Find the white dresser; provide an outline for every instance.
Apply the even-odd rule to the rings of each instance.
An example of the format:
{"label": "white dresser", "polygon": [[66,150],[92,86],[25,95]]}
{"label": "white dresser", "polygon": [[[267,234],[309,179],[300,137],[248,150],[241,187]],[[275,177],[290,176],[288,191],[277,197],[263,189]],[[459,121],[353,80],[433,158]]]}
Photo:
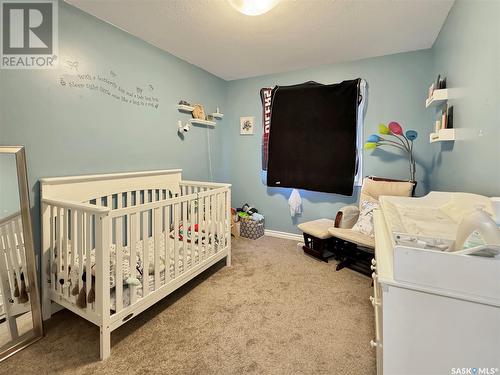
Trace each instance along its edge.
{"label": "white dresser", "polygon": [[500,260],[417,249],[398,245],[393,238],[394,222],[394,212],[389,212],[388,206],[393,203],[415,207],[415,212],[428,206],[431,211],[444,206],[454,222],[448,225],[444,222],[428,223],[430,230],[443,226],[449,234],[455,231],[462,207],[464,212],[476,203],[488,204],[485,197],[452,193],[440,193],[434,192],[423,198],[409,198],[381,197],[381,210],[374,211],[376,249],[373,264],[374,293],[371,299],[375,312],[375,336],[371,343],[377,354],[377,374],[389,375],[438,374],[500,374]]}

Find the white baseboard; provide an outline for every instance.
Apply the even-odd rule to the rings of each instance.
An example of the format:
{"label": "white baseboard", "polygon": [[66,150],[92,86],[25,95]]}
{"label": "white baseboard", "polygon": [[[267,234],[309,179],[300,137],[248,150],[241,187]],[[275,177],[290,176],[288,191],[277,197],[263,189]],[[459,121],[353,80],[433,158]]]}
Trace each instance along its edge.
{"label": "white baseboard", "polygon": [[267,236],[281,238],[291,240],[299,241],[303,241],[303,236],[299,234],[295,234],[291,233],[278,231],[265,229],[264,234]]}

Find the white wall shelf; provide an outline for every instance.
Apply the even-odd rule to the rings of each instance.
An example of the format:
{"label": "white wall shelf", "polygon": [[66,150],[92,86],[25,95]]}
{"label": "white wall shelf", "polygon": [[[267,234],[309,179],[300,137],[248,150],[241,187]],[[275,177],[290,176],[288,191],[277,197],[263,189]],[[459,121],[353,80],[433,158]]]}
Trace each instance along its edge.
{"label": "white wall shelf", "polygon": [[185,105],[178,104],[177,107],[178,110],[184,112],[192,112],[194,109],[194,107]]}
{"label": "white wall shelf", "polygon": [[432,107],[433,106],[437,106],[445,103],[449,98],[449,90],[447,89],[442,89],[438,90],[435,90],[430,98],[426,99],[426,108]]}
{"label": "white wall shelf", "polygon": [[222,119],[224,116],[224,114],[215,112],[211,114],[213,115],[212,116],[217,119]]}
{"label": "white wall shelf", "polygon": [[199,119],[191,118],[193,119],[189,119],[189,122],[192,124],[204,125],[211,126],[215,126],[216,124],[216,122],[207,120]]}
{"label": "white wall shelf", "polygon": [[436,133],[431,133],[429,137],[430,143],[440,142],[445,141],[454,141],[455,139],[455,129],[441,129]]}

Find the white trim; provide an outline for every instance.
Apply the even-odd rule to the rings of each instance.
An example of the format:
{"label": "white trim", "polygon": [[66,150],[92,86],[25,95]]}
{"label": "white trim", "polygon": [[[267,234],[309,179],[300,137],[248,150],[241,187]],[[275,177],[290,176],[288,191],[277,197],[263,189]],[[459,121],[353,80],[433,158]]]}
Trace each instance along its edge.
{"label": "white trim", "polygon": [[303,236],[299,234],[297,234],[285,232],[278,231],[265,229],[264,234],[267,236],[285,239],[298,241],[302,241],[303,240]]}

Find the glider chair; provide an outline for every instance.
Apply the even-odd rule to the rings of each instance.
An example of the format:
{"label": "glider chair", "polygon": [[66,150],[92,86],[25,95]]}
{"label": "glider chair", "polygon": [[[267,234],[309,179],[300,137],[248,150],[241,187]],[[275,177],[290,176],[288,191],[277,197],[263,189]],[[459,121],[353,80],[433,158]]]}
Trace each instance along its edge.
{"label": "glider chair", "polygon": [[374,237],[369,234],[371,228],[365,228],[373,225],[373,220],[369,217],[357,223],[361,216],[371,216],[371,210],[366,210],[366,206],[376,207],[379,196],[385,195],[394,196],[413,196],[416,182],[397,180],[370,176],[363,179],[358,206],[346,206],[340,209],[334,220],[326,219],[319,219],[297,225],[304,233],[304,252],[326,262],[332,257],[338,260],[337,270],[348,267],[365,274],[370,274],[370,265],[375,245]]}

